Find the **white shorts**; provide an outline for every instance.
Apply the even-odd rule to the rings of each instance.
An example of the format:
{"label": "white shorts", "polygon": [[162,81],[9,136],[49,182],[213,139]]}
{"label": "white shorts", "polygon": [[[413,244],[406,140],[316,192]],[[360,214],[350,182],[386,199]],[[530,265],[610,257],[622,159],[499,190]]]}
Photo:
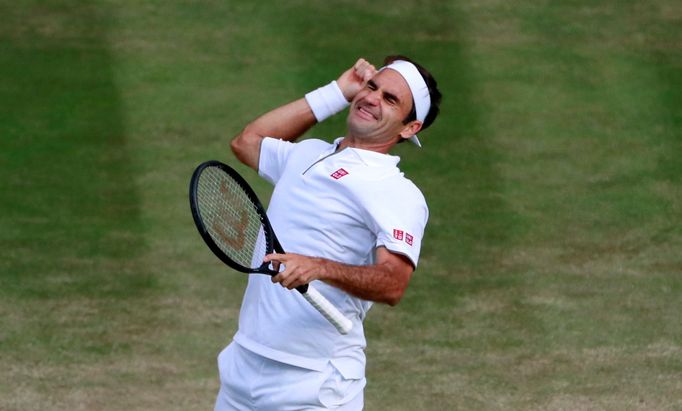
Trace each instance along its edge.
{"label": "white shorts", "polygon": [[218,365],[221,383],[215,406],[215,411],[250,411],[255,410],[288,411],[321,410],[357,411],[362,410],[364,403],[363,390],[366,383],[365,379],[345,379],[330,362],[324,371],[314,371],[275,361],[252,352],[233,342],[224,349],[218,357]]}

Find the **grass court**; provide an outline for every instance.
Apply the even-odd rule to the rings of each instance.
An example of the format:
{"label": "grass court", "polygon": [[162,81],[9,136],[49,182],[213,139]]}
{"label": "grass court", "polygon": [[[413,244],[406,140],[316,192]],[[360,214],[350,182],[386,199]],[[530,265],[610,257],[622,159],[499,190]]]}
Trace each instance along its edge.
{"label": "grass court", "polygon": [[[0,2],[0,320],[0,409],[10,411],[53,410],[211,410],[218,387],[215,357],[233,334],[246,278],[225,268],[206,248],[193,226],[186,195],[192,169],[203,160],[218,159],[235,165],[227,143],[250,119],[332,80],[361,56],[379,65],[385,54],[405,53],[432,70],[444,95],[441,118],[422,136],[423,150],[402,144],[397,150],[403,171],[422,188],[432,211],[419,267],[402,302],[394,308],[375,305],[366,321],[368,365],[367,410],[681,410],[682,398],[682,7],[676,1],[384,1],[255,1],[7,0]],[[330,139],[344,133],[344,115],[313,128],[309,135]],[[238,166],[265,199],[271,189],[252,172]]]}

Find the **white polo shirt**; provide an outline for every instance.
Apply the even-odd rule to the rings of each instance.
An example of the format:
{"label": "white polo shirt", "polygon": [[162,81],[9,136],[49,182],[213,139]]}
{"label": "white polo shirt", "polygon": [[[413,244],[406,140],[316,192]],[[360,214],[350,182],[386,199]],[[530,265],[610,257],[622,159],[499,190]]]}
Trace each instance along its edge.
{"label": "white polo shirt", "polygon": [[[422,238],[428,217],[428,209],[421,191],[396,168],[400,157],[352,148],[336,151],[340,138],[332,144],[314,139],[293,143],[266,137],[262,142],[258,174],[275,185],[267,213],[284,251],[328,259],[354,265],[369,265],[374,262],[376,247],[383,246],[392,252],[405,255],[417,266]],[[321,281],[314,281],[313,286],[336,306],[354,324],[350,334],[342,335],[296,292],[273,285],[268,276],[250,275],[240,312],[239,327],[234,340],[245,348],[271,359],[309,369],[323,370],[329,361],[347,378],[360,378],[364,377],[366,343],[362,323],[372,303],[350,295]]]}

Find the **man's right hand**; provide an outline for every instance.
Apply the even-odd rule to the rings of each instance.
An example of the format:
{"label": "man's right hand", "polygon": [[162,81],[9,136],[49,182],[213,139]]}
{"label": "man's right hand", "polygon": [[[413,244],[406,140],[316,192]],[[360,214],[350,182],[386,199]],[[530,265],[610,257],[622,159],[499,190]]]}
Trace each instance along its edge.
{"label": "man's right hand", "polygon": [[353,66],[345,72],[337,79],[337,83],[347,101],[352,101],[356,94],[363,89],[366,84],[377,72],[376,68],[362,57]]}

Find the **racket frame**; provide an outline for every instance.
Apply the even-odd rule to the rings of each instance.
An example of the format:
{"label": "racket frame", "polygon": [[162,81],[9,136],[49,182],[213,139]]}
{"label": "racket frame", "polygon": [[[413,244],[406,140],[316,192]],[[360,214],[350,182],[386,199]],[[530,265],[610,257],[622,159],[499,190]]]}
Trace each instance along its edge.
{"label": "racket frame", "polygon": [[[191,178],[189,195],[191,212],[196,226],[202,238],[212,252],[224,263],[236,270],[245,273],[257,273],[275,276],[278,272],[269,268],[269,263],[263,263],[259,268],[246,267],[238,263],[231,258],[216,244],[203,221],[198,205],[197,194],[200,176],[207,167],[217,167],[234,179],[251,201],[257,212],[263,228],[266,244],[266,255],[274,251],[281,254],[285,253],[275,234],[264,207],[251,187],[239,173],[231,167],[217,160],[209,160],[199,165],[195,170]],[[312,306],[316,308],[341,334],[346,334],[352,329],[352,322],[347,318],[322,295],[307,283],[296,288]]]}
{"label": "racket frame", "polygon": [[266,246],[266,254],[272,253],[277,248],[281,248],[272,228],[265,209],[261,203],[253,190],[240,174],[230,167],[220,161],[210,160],[199,165],[195,170],[192,176],[190,184],[190,206],[193,218],[199,232],[202,238],[209,248],[219,259],[232,268],[243,273],[257,273],[274,275],[278,273],[270,269],[268,263],[263,263],[260,267],[256,268],[243,266],[232,259],[216,244],[203,221],[196,199],[198,198],[198,189],[200,177],[202,173],[206,168],[215,167],[223,171],[231,177],[237,183],[247,196],[256,210],[264,231]]}

